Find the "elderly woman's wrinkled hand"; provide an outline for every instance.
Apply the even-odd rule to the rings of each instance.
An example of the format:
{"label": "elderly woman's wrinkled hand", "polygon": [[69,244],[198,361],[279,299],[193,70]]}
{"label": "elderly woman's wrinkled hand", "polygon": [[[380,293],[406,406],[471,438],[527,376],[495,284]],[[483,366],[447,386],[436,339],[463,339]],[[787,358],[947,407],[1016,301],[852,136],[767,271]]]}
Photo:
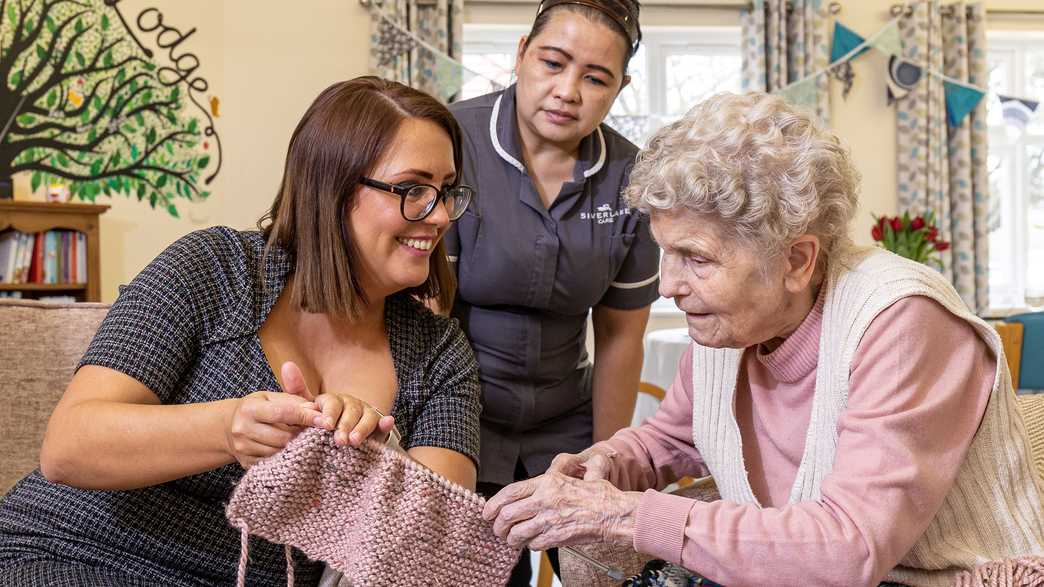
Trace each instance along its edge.
{"label": "elderly woman's wrinkled hand", "polygon": [[554,458],[547,472],[553,472],[586,481],[611,480],[612,469],[611,460],[617,453],[606,445],[597,444],[577,454],[561,453]]}
{"label": "elderly woman's wrinkled hand", "polygon": [[514,547],[526,546],[538,550],[561,546],[595,543],[613,543],[631,546],[633,542],[634,521],[641,494],[637,492],[622,492],[605,480],[587,481],[556,472],[549,472],[538,477],[507,486],[485,504],[483,518],[494,522],[493,532]]}

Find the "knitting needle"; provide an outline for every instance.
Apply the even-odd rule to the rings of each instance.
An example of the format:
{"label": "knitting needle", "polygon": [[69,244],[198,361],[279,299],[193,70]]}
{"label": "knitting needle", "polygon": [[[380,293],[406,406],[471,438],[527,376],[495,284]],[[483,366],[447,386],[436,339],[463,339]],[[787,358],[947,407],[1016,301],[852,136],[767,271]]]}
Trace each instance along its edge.
{"label": "knitting needle", "polygon": [[564,546],[559,549],[567,551],[581,559],[590,565],[605,573],[610,578],[617,581],[622,581],[625,579],[623,571],[608,566],[571,547]]}

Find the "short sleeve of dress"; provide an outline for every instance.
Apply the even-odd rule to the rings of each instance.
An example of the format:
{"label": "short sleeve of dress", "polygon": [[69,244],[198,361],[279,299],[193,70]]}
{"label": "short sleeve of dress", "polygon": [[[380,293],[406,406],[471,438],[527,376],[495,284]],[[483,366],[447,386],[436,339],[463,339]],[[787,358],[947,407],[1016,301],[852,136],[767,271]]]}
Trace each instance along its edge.
{"label": "short sleeve of dress", "polygon": [[651,236],[648,216],[642,214],[633,235],[625,235],[631,239],[629,244],[622,240],[613,243],[613,246],[628,247],[626,256],[619,270],[611,280],[608,289],[599,302],[600,305],[623,310],[642,308],[651,304],[659,297],[658,289],[659,281],[659,248]]}
{"label": "short sleeve of dress", "polygon": [[428,353],[428,384],[429,394],[421,412],[416,421],[407,448],[418,446],[429,446],[450,449],[469,457],[478,465],[479,438],[480,392],[477,361],[456,319],[438,319],[443,326],[436,343]]}
{"label": "short sleeve of dress", "polygon": [[204,238],[197,232],[176,241],[150,263],[130,284],[123,287],[78,365],[99,365],[130,375],[155,393],[163,403],[169,403],[183,376],[196,355],[200,337],[200,320],[195,309],[199,292],[194,293],[184,277],[206,256]]}

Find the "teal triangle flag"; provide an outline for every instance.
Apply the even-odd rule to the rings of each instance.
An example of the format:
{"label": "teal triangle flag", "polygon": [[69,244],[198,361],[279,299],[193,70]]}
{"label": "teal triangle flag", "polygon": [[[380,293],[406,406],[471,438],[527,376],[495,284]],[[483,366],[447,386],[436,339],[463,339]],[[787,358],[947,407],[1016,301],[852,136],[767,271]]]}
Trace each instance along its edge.
{"label": "teal triangle flag", "polygon": [[985,94],[976,88],[944,80],[944,89],[947,120],[950,125],[955,127],[960,125],[965,116],[975,108]]}
{"label": "teal triangle flag", "polygon": [[[866,40],[850,29],[835,21],[834,31],[831,51],[830,62],[835,63]],[[867,51],[869,47],[865,47],[851,57],[853,59],[861,55]]]}

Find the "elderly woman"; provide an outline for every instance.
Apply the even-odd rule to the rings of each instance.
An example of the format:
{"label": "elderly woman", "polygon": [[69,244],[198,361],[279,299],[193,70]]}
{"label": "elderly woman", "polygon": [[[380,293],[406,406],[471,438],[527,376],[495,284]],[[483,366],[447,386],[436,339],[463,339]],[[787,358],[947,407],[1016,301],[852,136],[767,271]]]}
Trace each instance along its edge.
{"label": "elderly woman", "polygon": [[[684,311],[693,342],[658,413],[638,428],[627,429],[577,455],[559,455],[546,475],[508,486],[487,504],[485,514],[510,542],[537,548],[610,541],[694,570],[726,585],[873,585],[883,580],[916,585],[947,585],[963,570],[989,560],[1044,553],[1044,487],[1034,470],[997,334],[969,311],[939,273],[880,249],[855,249],[846,233],[857,204],[857,173],[840,141],[776,96],[721,94],[697,106],[686,117],[658,131],[635,165],[627,193],[629,204],[650,214],[653,235],[663,249],[660,291]],[[724,499],[708,504],[655,491],[682,477],[712,475]]]}

